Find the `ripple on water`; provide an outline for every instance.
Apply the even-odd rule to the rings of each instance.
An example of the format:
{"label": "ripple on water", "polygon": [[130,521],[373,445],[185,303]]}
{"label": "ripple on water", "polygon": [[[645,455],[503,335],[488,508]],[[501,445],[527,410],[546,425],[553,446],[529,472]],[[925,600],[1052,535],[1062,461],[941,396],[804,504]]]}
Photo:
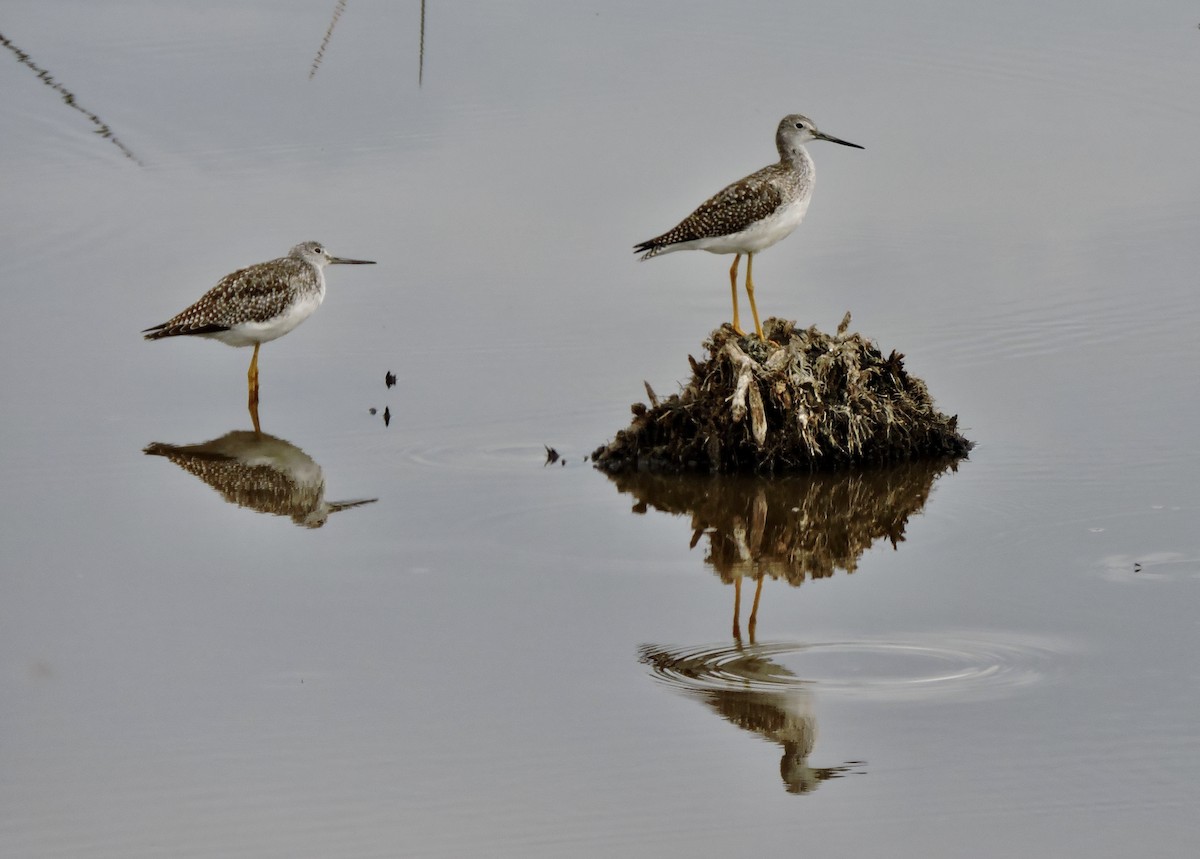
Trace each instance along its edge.
{"label": "ripple on water", "polygon": [[821,693],[885,701],[942,699],[973,700],[1002,696],[1044,681],[1056,673],[1057,658],[1070,650],[1061,643],[999,636],[942,635],[892,639],[859,639],[825,642],[771,642],[745,646],[725,645],[672,649],[643,645],[639,654],[659,680],[687,692],[743,690],[750,692],[781,692],[801,687]]}

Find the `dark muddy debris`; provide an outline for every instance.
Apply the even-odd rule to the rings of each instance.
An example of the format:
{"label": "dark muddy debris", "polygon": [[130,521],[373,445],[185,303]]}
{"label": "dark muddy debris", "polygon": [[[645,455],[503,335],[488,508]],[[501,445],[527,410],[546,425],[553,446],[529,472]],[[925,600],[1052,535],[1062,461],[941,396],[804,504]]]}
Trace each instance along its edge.
{"label": "dark muddy debris", "polygon": [[708,357],[701,362],[688,355],[693,375],[678,394],[662,397],[645,385],[650,405],[634,403],[632,424],[591,454],[596,467],[613,474],[635,469],[665,472],[760,473],[825,470],[939,457],[965,457],[973,445],[957,430],[957,417],[939,413],[924,382],[906,371],[901,353],[894,351],[885,356],[866,336],[849,332],[849,312],[833,336],[814,328],[800,329],[792,322],[771,317],[763,326],[769,342],[737,335],[727,324],[712,332],[704,345]]}

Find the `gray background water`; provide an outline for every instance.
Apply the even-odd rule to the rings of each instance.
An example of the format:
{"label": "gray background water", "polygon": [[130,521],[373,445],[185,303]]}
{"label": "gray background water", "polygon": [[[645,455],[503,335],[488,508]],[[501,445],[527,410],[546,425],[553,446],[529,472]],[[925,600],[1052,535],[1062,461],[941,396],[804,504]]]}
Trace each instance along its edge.
{"label": "gray background water", "polygon": [[[422,84],[418,87],[419,4],[348,2],[312,79],[309,72],[336,5],[332,2],[6,2],[0,8],[3,189],[0,468],[0,853],[6,856],[726,856],[736,852],[842,856],[1191,855],[1200,789],[1197,456],[1200,226],[1200,11],[1189,3],[429,3]],[[858,524],[883,502],[863,486],[688,484],[670,504],[616,486],[581,460],[625,423],[644,381],[669,394],[709,330],[728,318],[727,260],[696,252],[637,264],[630,246],[669,227],[712,191],[772,160],[774,125],[795,110],[865,151],[813,143],[818,185],[806,224],[754,266],[761,311],[832,329],[849,308],[855,329],[898,351],[979,446],[962,466],[899,492],[904,541],[844,548],[833,577],[792,588],[785,563],[755,542],[754,517],[769,508],[773,539],[832,539],[836,516]],[[332,270],[326,306],[261,356],[263,428],[324,480],[326,500],[379,498],[310,529],[232,503],[146,445],[199,443],[247,428],[244,377],[250,353],[204,342],[144,343],[137,332],[183,308],[224,274],[311,238],[377,267]],[[809,729],[807,793],[789,793],[757,712]],[[734,579],[767,569],[753,646],[744,625],[754,583],[742,587],[742,650],[731,633]],[[16,55],[17,48],[116,134],[129,156]],[[721,491],[731,499],[715,518],[699,510]],[[545,443],[568,463],[543,468]],[[659,671],[651,653],[683,660]]]}

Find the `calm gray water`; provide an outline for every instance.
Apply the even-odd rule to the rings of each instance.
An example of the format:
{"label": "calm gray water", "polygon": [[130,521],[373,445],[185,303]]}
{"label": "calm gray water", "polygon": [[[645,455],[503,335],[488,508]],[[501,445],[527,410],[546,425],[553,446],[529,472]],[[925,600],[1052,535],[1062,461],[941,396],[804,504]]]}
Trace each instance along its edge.
{"label": "calm gray water", "polygon": [[[1192,855],[1200,790],[1200,565],[1196,271],[1200,271],[1200,10],[1184,2],[849,3],[428,3],[421,68],[419,3],[346,2],[312,75],[336,2],[5,2],[0,10],[3,190],[0,343],[0,855],[18,857],[728,856],[733,854],[940,857]],[[760,310],[831,330],[850,309],[854,327],[906,360],[979,447],[960,465],[814,479],[609,481],[582,458],[625,425],[645,381],[672,392],[708,331],[728,318],[727,258],[695,253],[636,263],[631,245],[668,228],[711,192],[772,160],[775,123],[795,110],[866,150],[812,143],[818,185],[806,223],[754,266]],[[165,320],[229,272],[310,239],[378,266],[330,269],[328,301],[302,328],[261,350],[263,438],[246,434],[245,351],[203,341],[143,342],[139,330]],[[567,459],[544,467],[546,444]]]}

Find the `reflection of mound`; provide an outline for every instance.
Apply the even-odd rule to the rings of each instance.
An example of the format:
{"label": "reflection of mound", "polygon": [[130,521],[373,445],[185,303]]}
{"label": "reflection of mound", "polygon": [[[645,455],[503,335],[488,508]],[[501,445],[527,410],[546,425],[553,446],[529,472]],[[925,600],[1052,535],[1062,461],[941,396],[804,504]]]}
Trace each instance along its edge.
{"label": "reflection of mound", "polygon": [[299,448],[284,440],[262,433],[247,431],[233,431],[217,439],[194,445],[149,444],[144,451],[147,455],[164,456],[218,491],[228,502],[260,512],[289,517],[297,524],[310,528],[322,527],[331,513],[373,502],[376,498],[332,503],[324,500],[325,482],[321,467]]}
{"label": "reflection of mound", "polygon": [[699,362],[688,356],[694,374],[681,391],[660,401],[647,386],[651,407],[635,403],[632,423],[591,455],[597,467],[609,473],[643,469],[665,472],[774,473],[817,470],[948,456],[965,456],[973,445],[957,431],[957,417],[939,413],[924,382],[908,372],[898,351],[886,356],[868,339],[857,333],[848,334],[849,313],[834,336],[772,317],[763,324],[770,342],[737,336],[728,325],[713,331],[703,345],[708,357]]}
{"label": "reflection of mound", "polygon": [[879,538],[885,538],[894,546],[903,539],[908,519],[923,510],[934,480],[945,470],[954,468],[956,460],[918,461],[869,471],[763,479],[627,473],[609,475],[620,490],[637,498],[636,511],[642,512],[649,507],[692,518],[693,547],[706,532],[710,543],[705,559],[725,582],[767,575],[799,586],[805,579],[829,577],[839,568],[853,573],[861,555]]}

